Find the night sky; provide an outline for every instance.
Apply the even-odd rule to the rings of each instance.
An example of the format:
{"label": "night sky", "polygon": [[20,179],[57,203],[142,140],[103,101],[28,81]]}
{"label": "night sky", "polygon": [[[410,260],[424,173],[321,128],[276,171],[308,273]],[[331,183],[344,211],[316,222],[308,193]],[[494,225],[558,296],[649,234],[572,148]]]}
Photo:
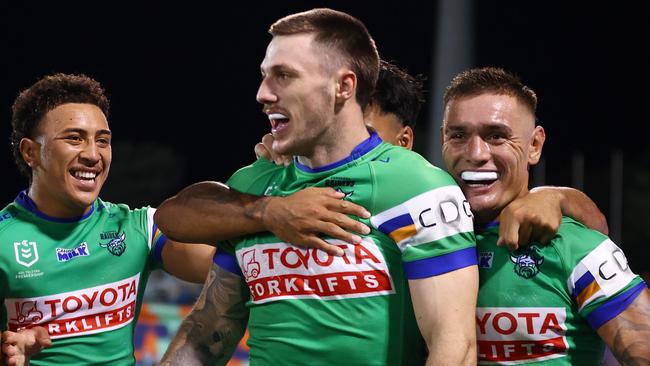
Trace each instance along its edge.
{"label": "night sky", "polygon": [[[0,6],[0,87],[0,112],[4,151],[0,156],[3,202],[9,202],[27,183],[18,175],[8,148],[10,129],[10,107],[18,91],[29,86],[41,76],[56,72],[83,72],[103,83],[113,104],[109,122],[114,134],[114,156],[111,176],[101,197],[138,206],[146,204],[156,205],[186,185],[201,180],[226,180],[232,172],[254,159],[253,146],[270,127],[254,97],[260,80],[259,65],[270,37],[266,32],[270,23],[287,14],[325,5],[361,18],[375,39],[382,57],[394,61],[414,74],[430,75],[437,6],[436,1],[238,2],[219,4],[212,2],[175,2],[171,4],[150,1],[118,6],[112,2],[87,2],[72,4],[2,2]],[[624,152],[626,194],[624,236],[633,248],[647,247],[648,236],[643,229],[650,186],[646,117],[649,60],[648,21],[639,4],[622,2],[578,5],[563,1],[526,2],[516,1],[475,1],[475,66],[501,66],[519,74],[539,95],[538,118],[546,130],[547,184],[570,185],[569,155],[576,150],[585,154],[585,190],[607,215],[609,206],[609,154],[615,148]],[[421,150],[425,134],[440,123],[430,121],[425,106],[417,127],[416,149]],[[647,251],[634,254],[648,256]]]}

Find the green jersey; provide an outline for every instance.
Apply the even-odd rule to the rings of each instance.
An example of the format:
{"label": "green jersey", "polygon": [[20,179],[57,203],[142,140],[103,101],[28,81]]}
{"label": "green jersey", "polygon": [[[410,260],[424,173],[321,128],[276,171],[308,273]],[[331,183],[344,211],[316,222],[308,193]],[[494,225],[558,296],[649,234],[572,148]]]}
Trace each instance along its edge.
{"label": "green jersey", "polygon": [[153,208],[131,210],[125,205],[117,205],[97,199],[89,212],[82,217],[73,219],[59,219],[50,217],[40,212],[25,192],[21,192],[15,201],[0,211],[0,277],[2,283],[0,294],[3,304],[1,319],[3,328],[15,331],[19,328],[37,325],[45,327],[53,340],[53,346],[32,357],[32,365],[134,365],[133,334],[139,307],[149,273],[156,263],[152,249],[161,250],[165,240],[153,223]]}
{"label": "green jersey", "polygon": [[478,342],[479,364],[586,365],[600,365],[603,356],[604,344],[596,332],[599,327],[622,312],[646,287],[644,282],[630,270],[623,252],[607,237],[565,216],[557,234],[548,245],[532,244],[511,253],[505,248],[496,246],[498,235],[498,224],[494,224],[481,231],[477,231],[477,246],[479,258],[480,284],[476,317]]}
{"label": "green jersey", "polygon": [[431,165],[416,153],[383,143],[375,133],[356,148],[348,158],[320,168],[310,169],[296,161],[286,169],[262,160],[237,172],[228,182],[231,187],[251,194],[288,195],[309,186],[331,187],[346,194],[346,199],[366,207],[373,215],[370,220],[362,220],[373,229],[357,246],[329,239],[345,251],[344,257],[335,257],[318,250],[297,248],[281,241],[270,233],[247,236],[232,242],[230,250],[235,255],[237,264],[250,290],[249,341],[252,365],[333,365],[412,365],[423,364],[425,350],[412,309],[407,280],[432,276],[476,264],[476,256],[471,214],[462,192],[447,173]]}

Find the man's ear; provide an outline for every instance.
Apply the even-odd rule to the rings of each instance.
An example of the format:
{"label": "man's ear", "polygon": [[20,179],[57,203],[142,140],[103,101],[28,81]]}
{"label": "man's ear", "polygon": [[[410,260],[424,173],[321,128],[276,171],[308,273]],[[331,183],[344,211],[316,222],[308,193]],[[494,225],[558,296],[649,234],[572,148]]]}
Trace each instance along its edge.
{"label": "man's ear", "polygon": [[403,147],[409,150],[412,150],[414,137],[414,133],[411,127],[409,126],[404,126],[401,130],[397,138],[398,145]]}
{"label": "man's ear", "polygon": [[337,103],[343,102],[352,98],[354,98],[356,92],[357,80],[355,73],[348,69],[342,69],[338,74],[337,80],[336,91],[336,99]]}
{"label": "man's ear", "polygon": [[541,157],[542,150],[545,139],[545,132],[542,126],[536,126],[531,137],[530,141],[528,157],[528,165],[534,165],[538,163]]}
{"label": "man's ear", "polygon": [[32,169],[38,165],[40,161],[40,149],[41,145],[35,141],[31,139],[27,138],[22,138],[19,144],[19,148],[21,156],[28,166]]}

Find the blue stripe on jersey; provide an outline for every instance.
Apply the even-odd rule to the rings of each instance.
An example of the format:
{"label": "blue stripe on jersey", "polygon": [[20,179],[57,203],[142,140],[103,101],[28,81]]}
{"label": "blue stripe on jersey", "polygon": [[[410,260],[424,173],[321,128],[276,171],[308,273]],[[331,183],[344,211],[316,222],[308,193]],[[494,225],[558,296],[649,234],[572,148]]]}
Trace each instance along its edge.
{"label": "blue stripe on jersey", "polygon": [[404,263],[404,269],[408,279],[416,279],[425,278],[442,274],[455,270],[477,264],[477,255],[475,246],[438,256]]}
{"label": "blue stripe on jersey", "polygon": [[413,225],[414,223],[409,213],[407,213],[402,215],[395,217],[385,222],[378,227],[378,230],[387,235],[396,230],[406,226]]}
{"label": "blue stripe on jersey", "polygon": [[[159,263],[159,264],[163,264],[162,251],[168,239],[154,224],[152,230],[152,244],[153,252],[152,250],[153,259]],[[159,234],[156,240],[156,234],[160,233]]]}
{"label": "blue stripe on jersey", "polygon": [[608,321],[619,315],[621,313],[636,299],[647,286],[645,282],[641,281],[640,283],[634,286],[610,300],[601,305],[589,314],[586,318],[591,327],[596,330]]}
{"label": "blue stripe on jersey", "polygon": [[213,263],[234,274],[243,277],[243,275],[237,261],[236,257],[233,255],[225,252],[225,251],[217,249],[217,250],[213,258]]}
{"label": "blue stripe on jersey", "polygon": [[71,223],[81,221],[91,216],[95,209],[95,204],[97,200],[91,204],[89,211],[78,217],[64,218],[60,218],[49,216],[42,212],[38,209],[35,203],[28,195],[27,190],[23,190],[25,191],[21,191],[15,199],[15,202],[38,217],[44,219],[48,221],[60,223]]}
{"label": "blue stripe on jersey", "polygon": [[294,160],[296,167],[303,171],[310,173],[314,173],[323,172],[343,165],[361,157],[383,142],[377,133],[373,131],[370,131],[370,137],[362,142],[354,148],[349,156],[338,161],[316,168],[311,168],[298,162],[297,158]]}
{"label": "blue stripe on jersey", "polygon": [[584,274],[576,281],[572,296],[574,298],[581,294],[584,289],[592,283],[595,279],[592,274],[588,271]]}

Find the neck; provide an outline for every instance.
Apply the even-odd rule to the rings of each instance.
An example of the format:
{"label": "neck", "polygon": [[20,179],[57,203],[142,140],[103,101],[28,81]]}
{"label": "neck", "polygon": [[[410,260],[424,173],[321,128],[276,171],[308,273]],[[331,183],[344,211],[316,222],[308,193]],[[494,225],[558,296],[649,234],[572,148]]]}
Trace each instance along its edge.
{"label": "neck", "polygon": [[59,199],[51,192],[49,192],[34,181],[29,189],[28,196],[34,203],[39,212],[53,218],[61,218],[63,219],[81,217],[91,209],[92,205],[85,207],[81,207],[71,204],[67,204],[60,199]]}
{"label": "neck", "polygon": [[312,153],[307,156],[298,156],[298,161],[302,164],[310,168],[316,168],[330,164],[345,158],[350,155],[354,148],[369,137],[370,135],[364,123],[363,114],[359,106],[355,104],[355,107],[344,108],[336,115],[329,128],[320,138],[319,143],[312,148]]}

